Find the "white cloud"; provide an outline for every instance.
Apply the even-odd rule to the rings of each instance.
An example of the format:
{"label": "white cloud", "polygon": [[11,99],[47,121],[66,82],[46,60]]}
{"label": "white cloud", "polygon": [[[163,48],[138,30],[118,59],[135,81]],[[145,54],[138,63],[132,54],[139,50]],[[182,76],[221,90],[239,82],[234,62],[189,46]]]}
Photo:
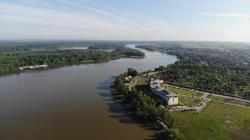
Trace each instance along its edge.
{"label": "white cloud", "polygon": [[211,12],[205,13],[207,12],[200,12],[202,13],[198,13],[198,15],[210,16],[221,17],[230,17],[245,18],[250,18],[250,15],[246,14],[238,13],[215,13]]}
{"label": "white cloud", "polygon": [[[153,39],[159,38],[165,33],[167,29],[167,25],[162,22],[157,21],[140,24],[119,16],[117,16],[108,12],[89,7],[81,6],[83,9],[84,7],[91,12],[97,13],[103,15],[102,17],[87,13],[83,13],[78,11],[68,11],[56,10],[45,8],[31,7],[33,6],[14,4],[6,4],[0,3],[0,38],[9,37],[8,33],[16,37],[22,37],[31,38],[36,35],[38,38],[40,33],[41,38],[58,38],[73,37],[77,39],[115,39],[119,40],[128,39],[134,40]],[[14,29],[20,32],[13,33]],[[14,27],[6,26],[8,24]],[[17,27],[23,29],[16,29]],[[104,18],[108,16],[108,19]],[[42,28],[43,30],[37,29]]]}
{"label": "white cloud", "polygon": [[[182,21],[183,25],[167,24],[165,20],[155,17],[143,15],[143,13],[132,11],[128,14],[133,15],[133,18],[118,15],[115,13],[94,7],[87,4],[71,2],[68,0],[58,0],[61,4],[68,5],[70,9],[63,9],[66,7],[60,7],[55,8],[47,3],[39,7],[42,3],[41,2],[33,4],[33,2],[21,3],[4,3],[0,2],[0,39],[76,39],[125,40],[206,40],[229,41],[249,41],[250,31],[250,20],[243,20],[240,22],[237,20],[233,23],[222,26],[217,26],[211,25],[205,27],[201,26],[198,27],[192,24],[195,21],[189,22]],[[228,17],[237,17],[246,19],[250,18],[247,14],[231,13],[199,13],[199,15],[207,16]]]}
{"label": "white cloud", "polygon": [[123,17],[107,11],[92,7],[85,4],[82,4],[67,0],[57,0],[58,2],[62,2],[68,5],[69,5],[80,8],[86,9],[90,11],[91,12],[98,14],[102,16],[110,17],[117,20],[122,21],[128,22],[128,20],[127,19]]}

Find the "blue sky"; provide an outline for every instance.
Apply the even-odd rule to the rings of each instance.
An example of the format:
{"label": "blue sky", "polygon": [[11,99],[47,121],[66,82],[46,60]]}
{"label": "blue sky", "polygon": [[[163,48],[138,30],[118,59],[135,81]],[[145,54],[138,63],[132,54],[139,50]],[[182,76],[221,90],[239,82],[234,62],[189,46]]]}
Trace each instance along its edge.
{"label": "blue sky", "polygon": [[0,39],[76,39],[87,40],[91,39],[98,40],[186,40],[209,41],[231,41],[250,42],[250,0],[0,0]]}

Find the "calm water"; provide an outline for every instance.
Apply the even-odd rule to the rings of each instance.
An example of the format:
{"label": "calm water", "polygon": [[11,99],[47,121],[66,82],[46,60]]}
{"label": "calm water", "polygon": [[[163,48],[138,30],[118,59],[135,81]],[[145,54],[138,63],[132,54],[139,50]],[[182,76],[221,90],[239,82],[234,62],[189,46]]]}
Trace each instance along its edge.
{"label": "calm water", "polygon": [[[58,69],[35,72],[28,72],[18,75],[6,76],[0,78],[0,139],[3,140],[89,140],[94,139],[101,140],[105,139],[110,140],[125,140],[129,139],[134,140],[148,139],[152,138],[155,132],[133,122],[122,112],[117,104],[113,102],[109,87],[113,80],[113,76],[122,73],[129,67],[133,67],[140,71],[152,69],[161,65],[167,65],[176,61],[176,57],[156,52],[143,51],[147,54],[145,59],[121,59],[100,64],[93,64],[65,67]],[[133,45],[128,45],[128,47],[133,47]]]}

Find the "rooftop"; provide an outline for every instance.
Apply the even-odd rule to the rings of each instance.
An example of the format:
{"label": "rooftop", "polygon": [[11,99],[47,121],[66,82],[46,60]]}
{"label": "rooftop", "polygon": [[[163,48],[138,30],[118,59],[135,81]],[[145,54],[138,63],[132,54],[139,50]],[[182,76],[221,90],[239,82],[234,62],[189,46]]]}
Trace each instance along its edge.
{"label": "rooftop", "polygon": [[152,77],[150,84],[150,88],[155,90],[159,92],[161,95],[161,96],[170,97],[177,97],[178,95],[174,93],[168,91],[161,87],[162,80],[157,79],[153,79]]}

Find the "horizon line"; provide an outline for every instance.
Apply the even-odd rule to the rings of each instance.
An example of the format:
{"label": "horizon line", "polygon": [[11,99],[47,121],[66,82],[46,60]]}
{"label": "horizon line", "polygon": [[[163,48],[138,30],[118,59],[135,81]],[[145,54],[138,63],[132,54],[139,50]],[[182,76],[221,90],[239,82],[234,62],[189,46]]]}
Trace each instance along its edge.
{"label": "horizon line", "polygon": [[0,42],[31,42],[41,42],[52,41],[50,42],[57,41],[88,41],[107,42],[199,42],[203,43],[201,42],[220,43],[250,43],[250,42],[242,41],[231,41],[215,40],[119,40],[103,39],[0,39]]}

